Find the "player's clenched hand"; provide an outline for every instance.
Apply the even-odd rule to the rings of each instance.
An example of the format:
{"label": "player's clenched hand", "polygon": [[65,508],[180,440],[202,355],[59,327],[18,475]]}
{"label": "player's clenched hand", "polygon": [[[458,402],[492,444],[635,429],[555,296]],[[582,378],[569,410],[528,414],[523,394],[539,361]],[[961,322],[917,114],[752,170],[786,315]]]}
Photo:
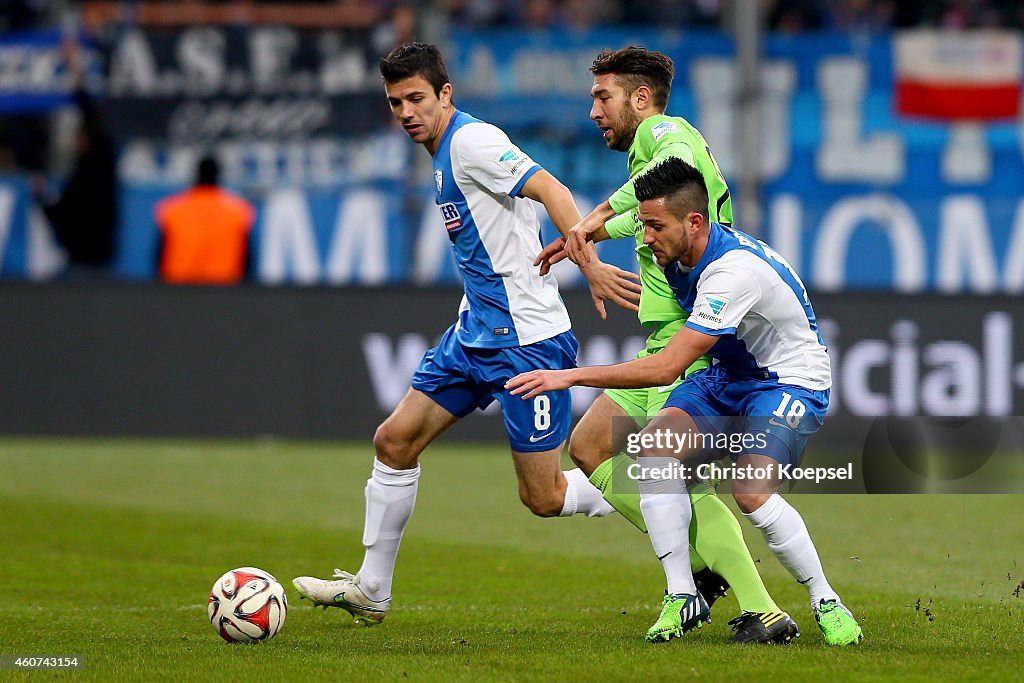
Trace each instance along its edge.
{"label": "player's clenched hand", "polygon": [[536,370],[516,375],[505,384],[505,388],[509,390],[511,395],[520,395],[525,400],[546,392],[562,390],[570,388],[573,384],[570,378],[570,370]]}
{"label": "player's clenched hand", "polygon": [[604,301],[608,300],[625,309],[635,312],[639,310],[638,305],[642,288],[638,281],[640,276],[595,259],[591,263],[580,266],[581,271],[587,279],[595,307],[603,320],[607,318]]}
{"label": "player's clenched hand", "polygon": [[542,250],[533,263],[534,266],[540,266],[539,274],[542,276],[546,275],[550,272],[551,266],[563,260],[568,256],[564,250],[565,242],[565,237],[559,237]]}

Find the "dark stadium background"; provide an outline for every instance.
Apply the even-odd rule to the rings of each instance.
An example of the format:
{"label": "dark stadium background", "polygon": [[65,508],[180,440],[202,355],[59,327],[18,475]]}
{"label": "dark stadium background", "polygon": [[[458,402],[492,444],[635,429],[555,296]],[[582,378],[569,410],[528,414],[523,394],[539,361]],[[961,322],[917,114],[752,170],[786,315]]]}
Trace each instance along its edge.
{"label": "dark stadium background", "polygon": [[[759,4],[719,0],[636,3],[608,0],[505,2],[303,2],[299,3],[5,2],[0,53],[9,67],[0,74],[0,287],[5,323],[0,330],[0,434],[24,435],[254,436],[365,439],[400,398],[418,356],[455,317],[459,285],[431,195],[428,158],[389,119],[376,70],[377,57],[413,36],[441,44],[449,59],[457,105],[505,128],[517,143],[572,188],[585,211],[625,178],[625,158],[606,149],[588,118],[589,62],[599,49],[637,43],[663,50],[676,60],[677,75],[669,112],[686,116],[708,137],[734,192],[738,226],[766,239],[792,262],[811,290],[835,366],[832,414],[854,417],[912,416],[1004,419],[1021,413],[1024,361],[1019,294],[1024,287],[1024,216],[1019,64],[1022,12],[1010,2],[781,1]],[[189,184],[195,161],[206,152],[220,157],[226,183],[258,208],[249,278],[236,288],[168,287],[156,282],[154,205]],[[70,141],[77,114],[69,99],[68,42],[78,43],[87,88],[116,144],[119,218],[112,261],[83,278],[67,262],[33,196],[33,178],[43,174],[58,189],[74,159]],[[1017,73],[1016,101],[998,111],[948,111],[939,104],[906,100],[900,50],[914,38],[967,46],[947,59],[983,59],[958,68]],[[570,263],[557,270],[588,364],[629,358],[644,331],[621,311],[599,322]],[[503,441],[494,411],[459,425],[450,438]],[[606,260],[631,268],[629,240],[601,246]],[[576,389],[576,413],[580,415],[595,392]],[[545,240],[555,232],[544,218]]]}

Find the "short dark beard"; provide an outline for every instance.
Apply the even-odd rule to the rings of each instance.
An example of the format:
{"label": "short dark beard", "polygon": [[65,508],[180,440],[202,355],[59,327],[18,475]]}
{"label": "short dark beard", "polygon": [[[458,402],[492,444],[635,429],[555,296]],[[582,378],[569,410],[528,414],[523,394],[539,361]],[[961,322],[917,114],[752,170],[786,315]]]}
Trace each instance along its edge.
{"label": "short dark beard", "polygon": [[[622,128],[627,128],[630,132],[628,136],[622,136],[621,138],[616,135],[610,143],[609,148],[616,151],[625,152],[629,150],[635,138],[636,132],[642,120],[637,113],[627,106],[626,112],[624,114]],[[616,134],[620,132],[620,129],[615,129]]]}

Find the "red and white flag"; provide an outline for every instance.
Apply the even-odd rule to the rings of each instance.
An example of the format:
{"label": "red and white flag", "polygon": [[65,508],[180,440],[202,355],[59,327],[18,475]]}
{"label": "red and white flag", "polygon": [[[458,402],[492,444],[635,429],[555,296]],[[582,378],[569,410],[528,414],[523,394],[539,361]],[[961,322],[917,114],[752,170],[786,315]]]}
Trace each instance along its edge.
{"label": "red and white flag", "polygon": [[1017,117],[1020,112],[1022,71],[1024,67],[1024,52],[1020,35],[1013,32],[996,30],[950,31],[925,29],[901,32],[895,37],[894,54],[897,111],[901,114],[948,120],[991,120]]}

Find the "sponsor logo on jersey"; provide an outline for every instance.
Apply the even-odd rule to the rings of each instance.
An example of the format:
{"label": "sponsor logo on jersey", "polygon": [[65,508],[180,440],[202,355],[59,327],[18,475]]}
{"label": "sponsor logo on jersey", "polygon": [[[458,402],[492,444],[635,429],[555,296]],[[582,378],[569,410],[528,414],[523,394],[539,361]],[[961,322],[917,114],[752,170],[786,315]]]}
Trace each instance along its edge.
{"label": "sponsor logo on jersey", "polygon": [[494,334],[498,336],[508,335],[510,332],[510,327],[498,327],[493,329]]}
{"label": "sponsor logo on jersey", "polygon": [[695,316],[699,318],[719,325],[723,323],[723,318],[716,316],[705,310],[701,309]]}
{"label": "sponsor logo on jersey", "polygon": [[722,314],[729,304],[729,300],[724,298],[705,295],[701,301],[695,306],[694,310],[697,318],[719,325],[723,323]]}
{"label": "sponsor logo on jersey", "polygon": [[440,170],[435,170],[434,178],[438,194],[442,193],[443,177],[443,172]]}
{"label": "sponsor logo on jersey", "polygon": [[707,296],[706,299],[707,304],[711,309],[712,313],[716,315],[721,315],[729,303],[727,299],[724,299]]}
{"label": "sponsor logo on jersey", "polygon": [[462,224],[460,212],[454,203],[449,202],[439,206],[446,230],[450,231],[457,228],[461,227]]}
{"label": "sponsor logo on jersey", "polygon": [[675,122],[669,121],[665,121],[655,125],[652,129],[652,133],[655,141],[659,141],[663,136],[669,133],[674,133],[678,132],[678,128]]}
{"label": "sponsor logo on jersey", "polygon": [[496,162],[513,176],[529,161],[529,157],[524,154],[517,148],[513,147],[505,151],[496,158]]}

